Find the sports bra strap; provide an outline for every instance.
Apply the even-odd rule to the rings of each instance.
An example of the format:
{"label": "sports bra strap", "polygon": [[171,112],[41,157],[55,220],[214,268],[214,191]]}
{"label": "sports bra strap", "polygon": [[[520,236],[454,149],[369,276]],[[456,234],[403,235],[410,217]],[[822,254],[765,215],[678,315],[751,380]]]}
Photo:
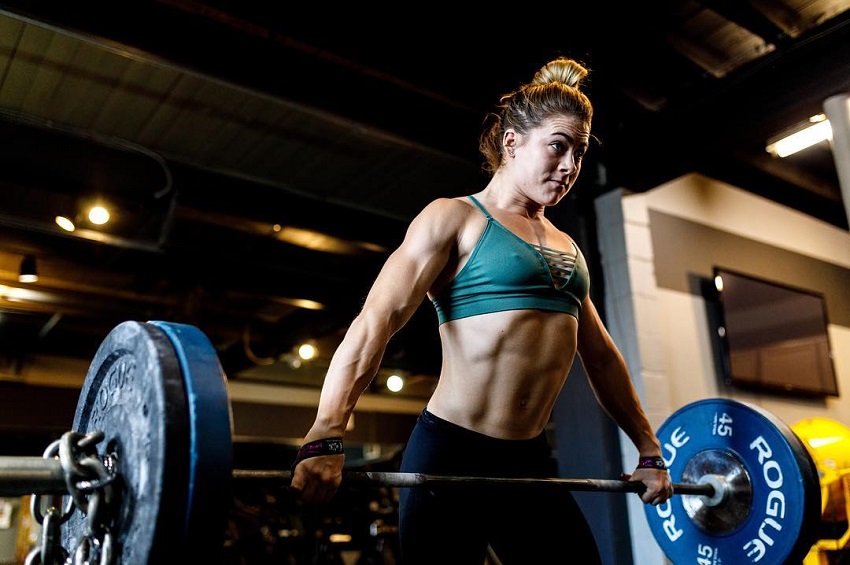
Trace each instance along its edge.
{"label": "sports bra strap", "polygon": [[474,196],[470,195],[467,197],[480,209],[487,219],[492,219],[491,215],[489,213],[486,209]]}

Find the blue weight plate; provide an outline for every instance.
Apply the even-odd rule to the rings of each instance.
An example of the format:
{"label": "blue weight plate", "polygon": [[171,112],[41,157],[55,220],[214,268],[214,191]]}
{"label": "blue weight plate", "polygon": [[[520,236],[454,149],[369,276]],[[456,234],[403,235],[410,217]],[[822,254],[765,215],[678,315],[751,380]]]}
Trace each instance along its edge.
{"label": "blue weight plate", "polygon": [[195,326],[151,320],[150,324],[164,331],[172,343],[177,356],[184,381],[189,418],[189,471],[185,533],[188,546],[192,548],[192,556],[202,562],[208,562],[220,556],[228,514],[232,501],[232,415],[225,375],[213,346],[205,334]]}
{"label": "blue weight plate", "polygon": [[[97,447],[99,453],[114,453],[118,459],[118,481],[112,486],[117,499],[112,530],[116,563],[137,565],[174,562],[172,558],[183,547],[189,461],[189,414],[186,408],[186,394],[178,358],[170,341],[163,332],[148,324],[130,321],[119,324],[106,337],[99,347],[87,373],[75,412],[73,430],[80,433],[102,431],[105,437]],[[78,510],[61,528],[62,545],[73,554],[88,529],[88,517]]]}
{"label": "blue weight plate", "polygon": [[676,495],[663,505],[644,507],[651,531],[667,557],[675,564],[693,563],[697,565],[744,564],[758,563],[769,565],[801,562],[815,541],[820,518],[820,490],[816,467],[802,442],[785,423],[762,409],[742,402],[725,399],[706,399],[689,404],[672,414],[657,431],[673,483],[708,482],[724,492],[724,497],[718,501],[692,495]]}

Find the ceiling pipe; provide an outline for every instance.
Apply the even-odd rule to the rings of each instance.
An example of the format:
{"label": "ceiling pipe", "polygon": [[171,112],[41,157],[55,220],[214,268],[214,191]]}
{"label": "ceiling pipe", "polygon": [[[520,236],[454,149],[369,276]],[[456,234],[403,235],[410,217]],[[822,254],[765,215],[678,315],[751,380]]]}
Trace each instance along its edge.
{"label": "ceiling pipe", "polygon": [[54,222],[42,222],[13,215],[0,213],[0,226],[54,236],[72,239],[83,239],[121,248],[160,254],[164,253],[163,249],[155,244],[138,240],[125,238],[94,230],[84,229],[77,229],[73,232],[67,232],[63,230],[58,230]]}

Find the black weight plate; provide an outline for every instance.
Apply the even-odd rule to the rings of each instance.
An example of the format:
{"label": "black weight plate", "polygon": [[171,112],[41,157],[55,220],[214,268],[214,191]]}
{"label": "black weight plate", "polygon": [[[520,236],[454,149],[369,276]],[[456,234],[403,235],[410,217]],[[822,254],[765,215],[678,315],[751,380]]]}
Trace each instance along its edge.
{"label": "black weight plate", "polygon": [[148,322],[163,330],[171,341],[178,358],[183,379],[189,416],[189,469],[185,533],[187,546],[192,548],[192,558],[207,564],[220,555],[232,498],[232,415],[225,375],[213,346],[205,334],[194,326],[160,321]]}
{"label": "black weight plate", "polygon": [[[118,458],[119,495],[113,532],[117,562],[136,565],[176,562],[172,557],[183,550],[183,542],[189,461],[189,417],[179,361],[170,340],[160,329],[144,323],[129,321],[116,326],[101,344],[91,364],[82,388],[73,423],[73,430],[82,433],[101,431],[105,436],[98,448],[99,453],[116,453]],[[72,554],[87,530],[87,516],[78,510],[62,528],[62,543]]]}
{"label": "black weight plate", "polygon": [[731,487],[716,506],[704,505],[706,499],[692,495],[677,495],[661,506],[645,506],[646,516],[654,536],[668,558],[675,564],[692,563],[699,565],[744,564],[758,563],[768,565],[801,562],[817,538],[821,507],[819,482],[815,465],[801,441],[785,423],[760,408],[728,399],[706,399],[688,405],[675,412],[657,431],[673,483],[724,482]]}

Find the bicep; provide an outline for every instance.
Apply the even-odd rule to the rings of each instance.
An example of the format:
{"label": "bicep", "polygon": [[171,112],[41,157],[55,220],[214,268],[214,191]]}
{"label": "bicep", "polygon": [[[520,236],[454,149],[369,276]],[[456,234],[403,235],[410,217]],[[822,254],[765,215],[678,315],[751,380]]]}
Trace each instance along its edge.
{"label": "bicep", "polygon": [[584,299],[578,331],[578,353],[583,363],[589,372],[608,363],[617,356],[617,350],[613,340],[604,325],[592,301],[589,296]]}
{"label": "bicep", "polygon": [[425,298],[428,291],[445,268],[451,255],[451,251],[456,242],[456,230],[444,221],[436,210],[427,207],[411,224],[401,244],[389,257],[383,266],[370,290],[364,305],[364,312],[377,313],[390,323],[392,334],[405,324]]}

